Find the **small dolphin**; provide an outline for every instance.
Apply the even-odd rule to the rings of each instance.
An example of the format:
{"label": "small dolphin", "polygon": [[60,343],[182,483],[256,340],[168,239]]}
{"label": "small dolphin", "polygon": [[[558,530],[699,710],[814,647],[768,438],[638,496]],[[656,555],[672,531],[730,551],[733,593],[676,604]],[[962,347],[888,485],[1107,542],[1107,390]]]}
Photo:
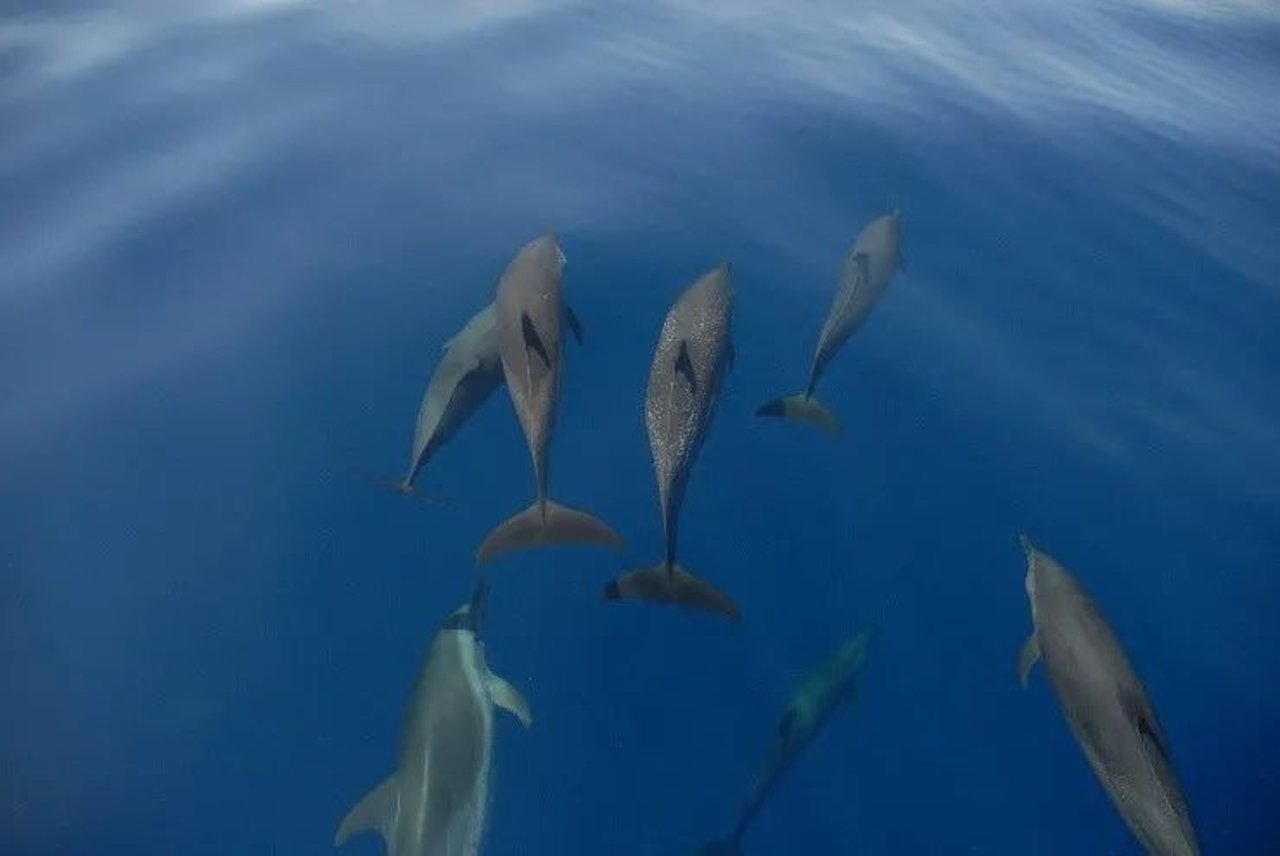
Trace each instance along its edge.
{"label": "small dolphin", "polygon": [[778,416],[814,425],[831,434],[837,433],[840,427],[839,420],[814,394],[817,383],[828,364],[864,321],[899,269],[904,269],[901,254],[901,214],[896,209],[872,221],[861,231],[846,258],[835,298],[819,336],[807,385],[803,392],[778,398],[761,406],[756,413],[761,416]]}
{"label": "small dolphin", "polygon": [[724,840],[704,844],[699,852],[704,856],[740,856],[743,836],[776,783],[811,744],[836,708],[853,696],[853,686],[865,663],[867,650],[874,631],[865,630],[843,643],[832,656],[806,677],[797,688],[778,726],[773,749],[758,774],[732,835]]}
{"label": "small dolphin", "polygon": [[1158,856],[1194,856],[1200,852],[1186,803],[1178,785],[1163,732],[1145,691],[1111,627],[1077,580],[1051,556],[1038,550],[1025,535],[1020,538],[1028,559],[1025,581],[1034,627],[1019,656],[1018,674],[1024,688],[1033,664],[1042,658],[1069,727],[1095,773],[1128,825],[1147,851]]}
{"label": "small dolphin", "polygon": [[730,332],[733,297],[727,263],[701,277],[685,291],[666,316],[652,364],[646,399],[646,423],[657,482],[666,542],[665,559],[657,565],[629,572],[605,586],[606,599],[633,598],[678,604],[718,612],[736,621],[741,616],[738,608],[729,598],[676,563],[678,519],[688,479],[715,412],[722,381],[734,358]]}
{"label": "small dolphin", "polygon": [[[428,460],[457,433],[460,428],[488,399],[504,380],[497,331],[495,304],[490,303],[471,318],[443,347],[443,355],[430,380],[419,408],[409,468],[405,477],[393,486],[396,491],[408,495],[414,493],[414,486]],[[581,326],[575,314],[566,304],[566,318],[578,342],[582,343]]]}
{"label": "small dolphin", "polygon": [[376,831],[384,838],[389,856],[474,856],[480,849],[488,807],[495,705],[513,713],[527,728],[532,722],[528,704],[515,688],[488,670],[481,633],[489,589],[481,582],[470,601],[460,607],[439,627],[422,667],[401,740],[397,770],[361,800],[344,818],[335,836],[335,846],[341,846],[359,832]]}
{"label": "small dolphin", "polygon": [[566,260],[554,234],[547,234],[526,244],[511,261],[500,279],[495,307],[501,358],[507,388],[523,429],[534,466],[536,497],[533,505],[499,525],[477,549],[477,562],[482,565],[498,554],[535,545],[579,543],[621,547],[622,539],[607,525],[589,514],[558,504],[548,497],[548,460],[563,367],[561,324],[564,313],[560,284]]}

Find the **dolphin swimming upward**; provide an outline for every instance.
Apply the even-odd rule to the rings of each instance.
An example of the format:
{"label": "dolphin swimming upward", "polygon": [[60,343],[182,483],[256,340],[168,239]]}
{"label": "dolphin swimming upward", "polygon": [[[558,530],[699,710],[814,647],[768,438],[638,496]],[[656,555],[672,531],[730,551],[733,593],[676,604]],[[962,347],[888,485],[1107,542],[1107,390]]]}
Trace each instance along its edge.
{"label": "dolphin swimming upward", "polygon": [[666,542],[665,558],[660,564],[627,573],[606,585],[605,595],[607,599],[632,598],[678,604],[720,613],[736,620],[741,616],[737,606],[726,596],[676,563],[678,518],[689,476],[714,415],[722,381],[734,358],[730,330],[733,298],[728,265],[723,265],[703,276],[687,289],[666,316],[652,364],[646,400],[646,422],[657,481]]}
{"label": "dolphin swimming upward", "polygon": [[1158,856],[1196,856],[1199,848],[1186,803],[1179,787],[1163,733],[1146,693],[1111,627],[1082,587],[1065,568],[1022,536],[1028,562],[1025,580],[1034,628],[1019,657],[1019,676],[1024,688],[1033,664],[1041,658],[1069,726],[1093,770],[1131,830],[1149,853]]}
{"label": "dolphin swimming upward", "polygon": [[388,856],[476,856],[482,840],[488,807],[495,704],[515,714],[526,727],[532,722],[528,704],[515,688],[488,670],[481,634],[487,599],[487,586],[481,582],[469,602],[459,607],[439,628],[425,658],[401,738],[397,770],[360,801],[342,821],[334,840],[337,847],[362,831],[377,831],[385,840]]}
{"label": "dolphin swimming upward", "polygon": [[756,414],[762,416],[778,416],[814,425],[831,434],[838,432],[840,426],[837,418],[813,393],[825,368],[863,322],[902,265],[901,250],[901,215],[897,209],[870,222],[858,236],[845,261],[838,290],[818,340],[807,385],[804,392],[776,399],[760,407]]}
{"label": "dolphin swimming upward", "polygon": [[590,515],[556,503],[548,497],[548,460],[563,367],[561,323],[564,316],[561,283],[565,259],[554,234],[545,235],[525,245],[506,268],[499,282],[495,306],[498,337],[506,385],[526,438],[534,469],[536,496],[533,505],[499,525],[477,549],[477,562],[482,565],[500,553],[542,544],[595,544],[620,547],[623,540],[608,525]]}
{"label": "dolphin swimming upward", "polygon": [[[428,461],[488,399],[504,380],[497,329],[495,305],[491,303],[472,317],[460,331],[445,343],[442,357],[431,378],[419,408],[409,468],[404,479],[394,485],[394,489],[403,494],[412,494],[417,479]],[[566,304],[566,318],[578,342],[582,343],[581,326],[570,308]]]}
{"label": "dolphin swimming upward", "polygon": [[743,836],[776,783],[809,746],[825,724],[833,711],[843,702],[852,698],[854,682],[864,665],[872,631],[866,630],[842,644],[835,653],[802,681],[793,696],[779,724],[772,751],[759,772],[733,832],[728,839],[703,845],[700,852],[703,856],[740,856]]}

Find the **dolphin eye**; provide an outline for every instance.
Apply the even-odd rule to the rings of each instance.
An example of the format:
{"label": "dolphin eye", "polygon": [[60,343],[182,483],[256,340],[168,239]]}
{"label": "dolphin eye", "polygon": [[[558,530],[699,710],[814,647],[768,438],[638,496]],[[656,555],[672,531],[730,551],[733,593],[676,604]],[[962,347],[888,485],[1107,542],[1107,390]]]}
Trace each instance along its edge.
{"label": "dolphin eye", "polygon": [[1139,716],[1136,723],[1139,734],[1143,737],[1144,741],[1153,747],[1164,760],[1168,762],[1168,753],[1162,741],[1152,725],[1145,716]]}

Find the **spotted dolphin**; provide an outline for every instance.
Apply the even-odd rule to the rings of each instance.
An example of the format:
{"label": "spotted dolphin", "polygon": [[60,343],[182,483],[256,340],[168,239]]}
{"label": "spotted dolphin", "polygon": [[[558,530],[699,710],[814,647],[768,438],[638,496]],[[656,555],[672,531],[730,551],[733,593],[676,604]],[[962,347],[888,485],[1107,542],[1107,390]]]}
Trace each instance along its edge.
{"label": "spotted dolphin", "polygon": [[818,339],[807,384],[803,392],[778,398],[761,406],[756,413],[761,416],[776,416],[814,425],[831,434],[839,432],[839,419],[813,394],[819,380],[829,363],[865,320],[898,271],[903,268],[901,252],[901,214],[896,209],[873,220],[861,231],[847,255],[840,278],[838,289]]}
{"label": "spotted dolphin", "polygon": [[704,856],[741,856],[743,836],[775,785],[812,743],[835,710],[854,696],[854,684],[865,663],[868,647],[875,632],[868,629],[846,641],[823,663],[805,677],[797,688],[778,725],[773,747],[759,771],[732,834],[726,839],[704,844],[699,852]]}
{"label": "spotted dolphin", "polygon": [[470,601],[460,606],[439,626],[422,666],[401,738],[396,770],[357,804],[344,818],[335,836],[335,846],[341,846],[359,832],[377,831],[386,843],[388,856],[475,856],[481,847],[489,803],[495,705],[513,713],[527,728],[532,722],[528,704],[517,690],[489,670],[480,636],[486,610],[488,587],[481,582]]}
{"label": "spotted dolphin", "polygon": [[1161,856],[1195,856],[1200,850],[1186,803],[1179,786],[1163,732],[1145,690],[1107,620],[1077,580],[1062,565],[1022,536],[1021,541],[1027,556],[1026,586],[1034,630],[1022,648],[1017,669],[1024,688],[1033,665],[1041,658],[1068,724],[1093,770],[1133,833],[1149,853]]}
{"label": "spotted dolphin", "polygon": [[631,598],[670,603],[717,612],[737,621],[741,612],[731,599],[676,563],[678,519],[689,477],[715,413],[723,379],[732,363],[731,319],[733,296],[727,263],[702,276],[685,291],[666,316],[652,363],[645,405],[646,424],[657,482],[666,543],[665,559],[654,566],[629,572],[606,585],[605,596],[610,599]]}
{"label": "spotted dolphin", "polygon": [[[497,330],[495,305],[491,303],[475,314],[443,347],[441,359],[431,377],[419,408],[407,475],[393,487],[402,494],[413,494],[416,482],[429,459],[445,445],[504,381]],[[581,326],[572,309],[565,305],[566,318],[580,345],[582,341]]]}
{"label": "spotted dolphin", "polygon": [[500,553],[542,544],[595,544],[620,547],[623,541],[607,524],[588,514],[554,502],[548,497],[548,464],[563,367],[561,322],[564,317],[561,282],[566,260],[554,234],[547,234],[526,244],[511,261],[499,281],[495,306],[497,331],[506,386],[524,432],[533,463],[536,491],[534,503],[495,528],[477,549],[477,563],[484,564]]}

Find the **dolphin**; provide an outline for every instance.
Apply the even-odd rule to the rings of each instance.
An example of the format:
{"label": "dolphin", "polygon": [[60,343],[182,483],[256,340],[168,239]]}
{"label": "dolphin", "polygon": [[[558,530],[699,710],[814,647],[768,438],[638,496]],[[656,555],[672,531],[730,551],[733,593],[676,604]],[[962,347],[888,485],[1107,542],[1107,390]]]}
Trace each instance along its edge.
{"label": "dolphin", "polygon": [[489,670],[480,636],[486,610],[488,588],[482,581],[469,601],[458,608],[439,626],[422,667],[402,735],[396,771],[364,797],[343,819],[334,839],[338,848],[359,832],[376,831],[384,838],[389,856],[476,856],[481,845],[488,807],[495,705],[513,713],[528,728],[532,720],[527,702],[515,688]]}
{"label": "dolphin", "polygon": [[[442,357],[431,377],[419,407],[409,467],[404,478],[392,486],[396,491],[408,495],[413,494],[415,482],[428,461],[488,399],[504,380],[497,329],[495,304],[491,303],[471,317],[462,329],[444,344]],[[566,319],[578,342],[582,343],[582,327],[570,307],[565,304]]]}
{"label": "dolphin", "polygon": [[865,663],[867,651],[874,632],[869,629],[846,641],[825,661],[801,681],[779,723],[772,750],[759,771],[732,834],[726,839],[704,844],[699,852],[703,856],[741,856],[741,843],[746,831],[775,785],[814,740],[836,708],[853,697],[853,686]]}
{"label": "dolphin", "polygon": [[1133,833],[1149,853],[1158,856],[1194,856],[1200,852],[1188,808],[1178,784],[1163,732],[1145,690],[1108,622],[1076,579],[1052,557],[1036,548],[1025,535],[1019,537],[1027,557],[1026,587],[1034,629],[1021,650],[1018,667],[1020,681],[1025,688],[1032,666],[1041,658],[1069,726],[1093,770]]}
{"label": "dolphin", "polygon": [[526,244],[509,264],[499,281],[495,308],[500,354],[507,388],[526,438],[534,469],[536,496],[534,503],[495,528],[477,549],[477,564],[484,564],[500,553],[542,544],[581,543],[620,547],[623,541],[610,526],[590,515],[552,501],[548,495],[548,461],[563,368],[561,323],[564,316],[561,282],[566,259],[554,234],[546,234]]}
{"label": "dolphin", "polygon": [[608,583],[604,592],[606,599],[632,598],[677,604],[717,612],[738,621],[740,610],[729,598],[679,565],[676,560],[678,518],[689,476],[715,412],[723,379],[734,358],[730,333],[733,295],[727,263],[709,272],[688,287],[666,316],[652,363],[645,405],[646,423],[657,482],[666,544],[665,560],[653,566],[632,571]]}
{"label": "dolphin", "polygon": [[840,426],[839,420],[814,394],[817,383],[829,363],[865,320],[898,271],[905,268],[901,254],[901,213],[895,209],[873,220],[859,234],[846,257],[835,297],[818,339],[807,384],[803,392],[778,398],[763,405],[757,411],[758,416],[777,416],[816,426],[830,434],[838,433]]}

